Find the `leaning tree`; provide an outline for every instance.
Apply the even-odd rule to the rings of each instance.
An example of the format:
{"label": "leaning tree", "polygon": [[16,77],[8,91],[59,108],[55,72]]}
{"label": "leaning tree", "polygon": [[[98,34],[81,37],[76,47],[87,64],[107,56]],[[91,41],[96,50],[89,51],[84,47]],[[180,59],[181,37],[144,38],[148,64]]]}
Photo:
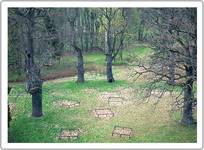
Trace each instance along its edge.
{"label": "leaning tree", "polygon": [[175,103],[182,106],[182,116],[181,123],[185,125],[193,124],[192,109],[192,105],[197,102],[193,92],[196,84],[197,76],[197,68],[196,64],[197,60],[197,27],[197,12],[195,8],[164,8],[160,9],[156,9],[147,9],[143,10],[143,14],[145,18],[146,23],[153,33],[149,41],[153,52],[150,56],[150,60],[145,62],[139,61],[138,65],[141,69],[136,71],[138,76],[144,73],[150,73],[151,75],[149,79],[150,84],[146,87],[149,91],[147,95],[151,95],[151,91],[158,87],[160,85],[165,84],[163,87],[163,91],[168,90],[172,90],[179,87],[181,88],[181,92],[176,98]]}

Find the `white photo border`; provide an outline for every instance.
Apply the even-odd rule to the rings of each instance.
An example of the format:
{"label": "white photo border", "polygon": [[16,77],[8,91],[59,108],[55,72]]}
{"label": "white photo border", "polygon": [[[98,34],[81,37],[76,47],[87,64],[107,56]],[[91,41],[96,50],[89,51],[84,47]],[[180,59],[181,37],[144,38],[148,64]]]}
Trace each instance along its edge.
{"label": "white photo border", "polygon": [[[1,4],[1,52],[1,80],[2,84],[1,89],[1,147],[4,149],[40,149],[62,149],[66,148],[75,149],[104,149],[108,148],[125,149],[162,149],[168,149],[172,148],[181,149],[201,149],[203,145],[202,144],[202,82],[202,33],[202,9],[203,3],[200,1],[152,1],[97,1],[3,1]],[[8,129],[7,124],[8,120],[7,113],[8,110],[7,105],[7,101],[8,97],[7,92],[8,88],[8,33],[8,14],[7,12],[9,7],[133,7],[137,8],[142,7],[147,8],[160,7],[164,8],[175,7],[196,7],[197,9],[197,57],[197,91],[198,89],[197,97],[198,101],[197,102],[197,143],[129,143],[125,144],[121,143],[8,143]]]}

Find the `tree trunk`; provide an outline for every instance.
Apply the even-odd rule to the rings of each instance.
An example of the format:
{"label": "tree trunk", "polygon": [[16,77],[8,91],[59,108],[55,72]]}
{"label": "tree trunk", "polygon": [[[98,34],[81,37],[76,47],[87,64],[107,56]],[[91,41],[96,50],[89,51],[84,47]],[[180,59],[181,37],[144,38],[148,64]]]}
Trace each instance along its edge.
{"label": "tree trunk", "polygon": [[77,75],[78,77],[77,82],[83,83],[84,81],[84,67],[82,51],[80,50],[78,50],[77,53],[78,62],[77,67]]}
{"label": "tree trunk", "polygon": [[43,115],[42,112],[42,87],[38,87],[40,88],[38,89],[33,93],[32,94],[32,116],[35,117],[39,117]]}
{"label": "tree trunk", "polygon": [[[85,51],[88,52],[89,46],[89,36],[87,36],[89,34],[85,33],[85,38],[86,36],[85,40]],[[86,30],[86,32],[87,32],[87,31]]]}
{"label": "tree trunk", "polygon": [[40,70],[37,66],[33,64],[33,66],[32,66],[28,69],[27,70],[27,88],[28,92],[32,95],[32,116],[35,117],[39,117],[43,115],[42,112],[42,82],[40,74]]}
{"label": "tree trunk", "polygon": [[85,19],[84,22],[85,20],[84,26],[85,24],[85,28],[83,29],[85,29],[84,34],[85,32],[85,40],[84,38],[85,42],[85,50],[87,53],[90,47],[90,18],[89,13],[90,15],[89,10],[88,8],[85,8]]}
{"label": "tree trunk", "polygon": [[169,84],[174,85],[175,83],[175,68],[174,57],[175,57],[174,53],[170,53],[170,59],[168,67],[169,80],[168,81]]}
{"label": "tree trunk", "polygon": [[173,64],[169,65],[169,71],[168,69],[169,73],[169,79],[168,83],[172,85],[176,84],[175,83],[175,73],[174,75],[175,70],[174,66],[172,65]]}
{"label": "tree trunk", "polygon": [[107,31],[105,31],[104,41],[105,39],[104,46],[104,51],[106,58],[105,56],[105,61],[107,61],[108,47],[108,40],[107,36],[108,38]]}
{"label": "tree trunk", "polygon": [[144,27],[144,22],[145,21],[141,20],[139,25],[138,34],[138,41],[142,41],[141,42],[143,41]]}
{"label": "tree trunk", "polygon": [[107,33],[105,33],[106,35],[106,39],[105,39],[107,43],[107,48],[106,59],[107,63],[106,70],[107,76],[107,80],[109,83],[114,82],[114,80],[112,70],[112,63],[113,59],[112,55],[113,51],[112,46],[112,41],[111,28],[111,24],[110,20],[108,20],[108,24]]}
{"label": "tree trunk", "polygon": [[111,82],[115,82],[114,81],[112,70],[112,59],[113,61],[112,55],[108,54],[110,55],[107,55],[107,65],[106,69],[107,77],[107,81],[111,83]]}
{"label": "tree trunk", "polygon": [[121,44],[120,55],[120,60],[123,60],[123,53],[124,45],[123,40]]}
{"label": "tree trunk", "polygon": [[27,43],[28,48],[26,51],[26,58],[25,62],[26,66],[27,87],[26,87],[28,92],[32,95],[32,116],[34,117],[38,117],[42,116],[42,82],[41,78],[40,71],[39,67],[36,66],[34,59],[34,54],[33,39],[32,34],[33,36],[34,22],[34,13],[31,9],[29,12],[28,19],[29,19],[28,24],[27,39],[28,45]]}
{"label": "tree trunk", "polygon": [[90,25],[90,38],[91,42],[90,40],[91,44],[90,42],[90,48],[93,48],[94,44],[94,20],[95,22],[94,18],[94,14],[92,12],[91,14],[91,18],[90,22],[91,20]]}
{"label": "tree trunk", "polygon": [[192,110],[193,92],[192,93],[193,89],[193,81],[192,77],[193,73],[193,68],[191,65],[190,67],[186,67],[186,73],[188,77],[185,85],[184,95],[184,99],[183,114],[181,122],[184,125],[189,125],[193,124]]}

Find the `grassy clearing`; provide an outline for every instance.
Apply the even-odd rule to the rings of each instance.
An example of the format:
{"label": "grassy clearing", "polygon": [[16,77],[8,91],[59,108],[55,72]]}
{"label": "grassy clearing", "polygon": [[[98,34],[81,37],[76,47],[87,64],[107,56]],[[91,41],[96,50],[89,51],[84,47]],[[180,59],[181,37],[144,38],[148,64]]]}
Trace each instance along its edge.
{"label": "grassy clearing", "polygon": [[[43,86],[43,106],[44,116],[38,119],[36,118],[30,117],[31,107],[31,100],[29,96],[25,97],[19,97],[15,104],[17,104],[13,120],[11,122],[11,127],[9,130],[9,142],[72,142],[76,143],[85,142],[107,142],[113,143],[118,142],[129,143],[152,142],[196,142],[196,127],[194,126],[187,127],[181,126],[178,122],[180,118],[179,112],[172,118],[169,114],[169,105],[170,98],[166,97],[159,103],[155,110],[152,107],[152,103],[145,103],[138,105],[127,105],[115,107],[114,106],[110,107],[106,102],[100,100],[98,97],[102,92],[109,92],[114,91],[120,88],[128,88],[130,83],[123,80],[119,80],[112,84],[107,83],[106,81],[100,79],[96,81],[92,80],[87,81],[85,84],[77,84],[73,79],[64,81],[59,79],[57,82],[46,82]],[[58,139],[61,128],[70,129],[81,129],[82,133],[79,139],[73,140],[66,140],[62,141]],[[131,139],[116,137],[112,137],[111,133],[115,125],[133,128],[134,135]],[[96,108],[111,108],[116,113],[115,117],[108,120],[95,118],[91,113]],[[80,106],[75,108],[67,109],[54,108],[53,101],[70,100],[80,102]],[[23,91],[23,84],[17,84],[14,90]],[[89,94],[85,90],[92,90]],[[14,91],[13,89],[11,96]]]}
{"label": "grassy clearing", "polygon": [[[111,84],[106,82],[106,76],[102,73],[95,71],[85,73],[86,82],[83,84],[76,84],[76,76],[74,77],[65,78],[44,82],[43,87],[43,117],[39,118],[35,118],[31,117],[31,97],[25,92],[23,84],[13,84],[13,88],[9,96],[9,102],[15,102],[17,107],[12,112],[13,119],[12,119],[9,130],[9,142],[29,142],[38,142],[42,143],[46,142],[51,143],[56,142],[83,143],[87,142],[92,143],[145,143],[153,142],[190,143],[196,142],[197,135],[196,132],[196,126],[185,127],[180,125],[179,121],[181,118],[180,112],[176,112],[173,114],[169,114],[172,98],[167,96],[162,98],[160,102],[154,110],[153,103],[154,99],[152,96],[149,103],[136,104],[132,103],[120,106],[109,106],[107,102],[100,99],[100,95],[104,92],[111,92],[129,88],[130,87],[140,88],[140,81],[134,83],[126,77],[129,75],[127,66],[121,64],[113,66],[114,75],[116,82]],[[134,135],[130,139],[123,137],[112,137],[111,133],[115,125],[133,128]],[[58,137],[62,128],[67,129],[81,129],[82,132],[79,138],[75,140],[59,140]],[[111,108],[115,115],[112,119],[102,119],[96,118],[92,115],[92,111],[97,108]],[[97,62],[95,67],[104,65],[104,58],[103,54],[98,55],[94,54],[90,54],[84,57],[88,64],[93,65],[93,62]],[[80,102],[80,106],[68,109],[58,108],[53,105],[53,102],[66,100]],[[142,58],[148,50],[146,48],[142,48],[138,50],[138,52]],[[124,53],[124,60],[128,60],[128,54]],[[21,93],[16,102],[15,99],[15,98],[18,93]],[[130,100],[132,102],[138,101],[136,97]],[[141,95],[141,91],[137,91],[136,95]]]}
{"label": "grassy clearing", "polygon": [[[53,65],[49,67],[43,66],[41,68],[41,73],[42,77],[46,79],[49,78],[54,75],[61,77],[68,76],[75,76],[76,74],[76,69],[77,59],[75,55],[73,54],[69,54],[71,55],[66,55],[61,58],[60,63],[57,61],[53,61],[52,63]],[[85,53],[84,56],[84,64],[86,72],[93,71],[98,72],[96,73],[104,74],[105,72],[105,68],[106,64],[105,60],[105,56],[103,52],[92,52],[90,53]],[[150,49],[149,48],[141,47],[137,47],[139,48],[135,48],[126,50],[123,51],[123,60],[120,60],[120,58],[115,58],[117,59],[113,62],[113,66],[116,66],[127,65],[129,58],[130,60],[130,55],[135,55],[143,57],[144,55],[148,53]],[[9,71],[9,81],[13,81],[13,82],[17,81],[21,81],[25,80],[25,76],[24,74],[18,75],[17,73]]]}

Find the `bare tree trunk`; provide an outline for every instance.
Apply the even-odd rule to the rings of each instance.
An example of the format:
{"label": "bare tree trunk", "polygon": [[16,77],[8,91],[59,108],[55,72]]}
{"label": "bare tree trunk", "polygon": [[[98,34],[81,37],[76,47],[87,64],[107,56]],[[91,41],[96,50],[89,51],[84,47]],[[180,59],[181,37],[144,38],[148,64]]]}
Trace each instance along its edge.
{"label": "bare tree trunk", "polygon": [[169,73],[169,79],[168,83],[172,85],[176,84],[175,83],[175,69],[173,64],[170,64],[169,67],[169,71],[168,69]]}
{"label": "bare tree trunk", "polygon": [[32,116],[34,117],[38,117],[42,116],[42,82],[40,73],[40,69],[35,65],[34,58],[34,54],[33,39],[32,35],[34,27],[34,12],[30,10],[29,12],[28,30],[27,32],[28,48],[26,52],[26,62],[27,84],[27,88],[28,92],[32,95]]}
{"label": "bare tree trunk", "polygon": [[144,19],[140,20],[138,32],[138,41],[142,41],[141,42],[143,41],[144,31],[144,20],[142,20]]}
{"label": "bare tree trunk", "polygon": [[77,50],[77,59],[78,57],[77,71],[78,72],[77,75],[78,77],[77,82],[83,83],[84,81],[84,67],[83,58],[82,51],[81,50]]}
{"label": "bare tree trunk", "polygon": [[[85,33],[85,38],[86,36],[85,41],[85,51],[88,52],[89,46],[89,37],[87,33]],[[87,31],[86,30],[86,32],[87,32]]]}
{"label": "bare tree trunk", "polygon": [[37,117],[39,117],[43,115],[42,112],[42,88],[40,88],[36,90],[37,91],[33,93],[32,96],[32,116]]}
{"label": "bare tree trunk", "polygon": [[108,27],[106,35],[107,39],[106,38],[107,42],[106,40],[107,44],[107,50],[108,52],[106,54],[106,58],[107,64],[106,69],[107,77],[107,81],[111,83],[111,82],[115,82],[114,81],[112,70],[112,63],[113,59],[112,54],[113,53],[112,48],[112,41],[111,28],[110,30],[111,26],[110,20],[108,20]]}
{"label": "bare tree trunk", "polygon": [[181,119],[182,124],[187,125],[193,124],[192,110],[193,92],[192,93],[193,89],[193,81],[192,77],[193,73],[193,67],[191,66],[187,67],[186,68],[186,73],[188,77],[185,85],[184,96],[184,101],[183,112],[182,121]]}
{"label": "bare tree trunk", "polygon": [[108,54],[107,57],[107,68],[106,66],[107,80],[109,82],[114,82],[114,80],[112,70],[112,62],[113,60],[112,55]]}
{"label": "bare tree trunk", "polygon": [[120,60],[123,60],[123,54],[124,44],[122,40],[122,44],[120,45],[122,45],[120,51],[119,55],[120,53]]}
{"label": "bare tree trunk", "polygon": [[170,57],[169,55],[170,59],[168,67],[169,80],[168,81],[169,84],[174,85],[175,83],[175,66],[174,57],[175,57],[174,53],[170,53]]}
{"label": "bare tree trunk", "polygon": [[[82,83],[84,82],[84,67],[83,56],[82,52],[84,48],[83,47],[83,30],[78,30],[81,28],[79,27],[83,25],[84,24],[80,21],[82,21],[80,17],[81,17],[80,14],[79,10],[76,7],[74,10],[76,14],[75,14],[76,16],[72,18],[70,22],[72,33],[72,39],[71,44],[75,51],[76,51],[77,55],[77,82]],[[77,42],[77,37],[76,37],[78,34],[79,42]]]}
{"label": "bare tree trunk", "polygon": [[40,75],[40,69],[34,64],[28,69],[27,67],[27,88],[28,92],[32,95],[32,116],[35,117],[39,117],[43,115],[42,112],[42,81]]}
{"label": "bare tree trunk", "polygon": [[104,45],[104,49],[105,55],[106,57],[105,56],[105,61],[107,61],[108,47],[108,42],[107,35],[108,37],[107,32],[106,30],[105,32],[104,41],[105,39]]}

